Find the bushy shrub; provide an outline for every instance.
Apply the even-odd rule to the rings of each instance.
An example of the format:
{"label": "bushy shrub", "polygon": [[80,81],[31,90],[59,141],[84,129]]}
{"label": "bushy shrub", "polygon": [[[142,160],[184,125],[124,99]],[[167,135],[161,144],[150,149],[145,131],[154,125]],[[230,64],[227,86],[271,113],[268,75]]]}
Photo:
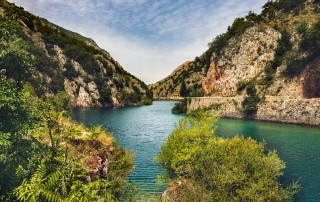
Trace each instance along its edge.
{"label": "bushy shrub", "polygon": [[180,181],[180,185],[172,192],[171,199],[176,200],[184,199],[194,201],[293,201],[293,196],[298,190],[298,185],[294,183],[290,186],[286,187],[280,184],[279,179],[283,174],[283,170],[285,166],[284,162],[280,159],[275,151],[266,151],[264,143],[257,143],[254,139],[237,136],[233,138],[227,139],[215,136],[215,124],[218,117],[205,114],[198,114],[198,116],[182,118],[179,123],[163,145],[157,159],[164,169],[164,174],[163,178],[167,179]]}
{"label": "bushy shrub", "polygon": [[289,77],[293,77],[298,75],[302,72],[304,68],[307,63],[306,64],[306,59],[302,58],[298,58],[297,56],[293,54],[292,56],[288,58],[287,66],[283,73],[284,73],[285,76]]}
{"label": "bushy shrub", "polygon": [[64,66],[65,70],[63,73],[64,76],[69,79],[75,78],[79,76],[80,76],[80,72],[76,71],[72,65],[71,65],[70,61],[67,61]]}
{"label": "bushy shrub", "polygon": [[120,97],[122,101],[123,100],[124,103],[128,105],[137,104],[141,101],[141,97],[142,98],[140,94],[137,94],[133,92],[128,92],[124,90],[124,92],[123,90]]}
{"label": "bushy shrub", "polygon": [[187,97],[188,96],[188,92],[185,81],[183,80],[180,87],[180,96],[183,97]]}
{"label": "bushy shrub", "polygon": [[249,119],[253,118],[256,114],[258,110],[258,108],[257,104],[260,102],[260,98],[257,96],[256,91],[257,91],[254,85],[255,84],[250,83],[247,87],[246,91],[248,95],[249,96],[245,98],[242,103],[242,108],[244,117]]}
{"label": "bushy shrub", "polygon": [[301,22],[297,28],[298,33],[302,35],[303,35],[307,32],[308,28],[308,23],[306,21],[302,21],[304,22]]}
{"label": "bushy shrub", "polygon": [[246,88],[246,87],[249,83],[249,81],[245,80],[240,80],[237,84],[237,91],[240,92]]}
{"label": "bushy shrub", "polygon": [[313,53],[314,54],[316,54],[320,52],[320,22],[319,20],[316,24],[309,29],[307,31],[302,40],[300,48],[305,51],[309,51]]}
{"label": "bushy shrub", "polygon": [[187,100],[186,98],[182,101],[176,102],[174,105],[174,106],[171,111],[172,111],[173,114],[185,114],[187,111]]}

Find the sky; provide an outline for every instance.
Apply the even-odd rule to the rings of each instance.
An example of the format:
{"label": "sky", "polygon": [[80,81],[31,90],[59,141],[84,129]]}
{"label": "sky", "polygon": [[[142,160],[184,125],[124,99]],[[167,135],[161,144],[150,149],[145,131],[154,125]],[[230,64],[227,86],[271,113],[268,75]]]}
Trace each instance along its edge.
{"label": "sky", "polygon": [[148,84],[154,83],[170,74],[175,68],[186,61],[192,61],[195,57],[200,55],[208,49],[207,44],[213,40],[216,36],[226,31],[228,26],[232,24],[233,20],[238,17],[244,17],[250,10],[259,13],[266,0],[8,0],[19,6],[23,7],[28,11],[62,27],[93,39],[102,48],[109,52],[113,58],[119,62],[126,70]]}

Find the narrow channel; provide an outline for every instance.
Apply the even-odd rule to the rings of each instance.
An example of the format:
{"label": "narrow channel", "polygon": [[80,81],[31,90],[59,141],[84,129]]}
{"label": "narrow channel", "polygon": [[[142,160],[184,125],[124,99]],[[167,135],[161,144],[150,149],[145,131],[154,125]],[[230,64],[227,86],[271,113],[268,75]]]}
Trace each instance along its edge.
{"label": "narrow channel", "polygon": [[[87,125],[101,125],[108,128],[120,145],[131,151],[135,152],[135,169],[133,173],[129,175],[129,179],[144,192],[149,193],[159,193],[165,190],[167,184],[157,184],[157,178],[161,172],[154,159],[156,154],[160,151],[161,146],[176,124],[182,116],[171,114],[171,109],[174,105],[174,101],[156,101],[152,105],[148,106],[113,108],[79,109],[73,111],[73,115],[76,120]],[[277,150],[280,157],[286,164],[285,174],[281,179],[282,184],[288,184],[294,181],[298,181],[302,186],[302,190],[296,195],[296,201],[320,201],[320,128],[274,123],[226,119],[221,119],[218,123],[217,135],[225,137],[231,137],[237,134],[252,138],[259,141],[265,141],[268,149],[273,150]]]}

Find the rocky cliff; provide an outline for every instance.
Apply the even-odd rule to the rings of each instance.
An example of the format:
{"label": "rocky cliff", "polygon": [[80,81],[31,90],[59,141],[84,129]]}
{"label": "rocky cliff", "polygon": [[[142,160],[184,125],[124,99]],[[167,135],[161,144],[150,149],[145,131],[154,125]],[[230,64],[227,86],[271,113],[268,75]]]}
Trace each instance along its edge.
{"label": "rocky cliff", "polygon": [[[271,121],[278,122],[300,124],[320,126],[320,99],[314,99],[292,98],[285,96],[267,96],[264,100],[259,103],[257,112],[254,118],[257,120]],[[243,112],[242,105],[244,98],[243,96],[238,96],[236,97],[211,97],[189,98],[188,106],[188,110],[191,111],[200,109],[204,109],[211,112],[220,114],[221,117],[228,118],[245,118]]]}
{"label": "rocky cliff", "polygon": [[[13,78],[19,81],[23,80],[31,83],[34,87],[38,96],[49,96],[57,93],[63,91],[67,92],[73,99],[73,107],[113,106],[134,105],[146,102],[150,103],[152,96],[146,85],[140,80],[123,69],[119,63],[112,58],[108,52],[102,49],[91,39],[82,36],[76,33],[69,31],[51,23],[46,20],[26,12],[22,7],[18,7],[4,0],[0,0],[0,5],[1,39],[0,69],[5,69],[7,77]],[[21,74],[22,76],[17,78],[16,74]]]}
{"label": "rocky cliff", "polygon": [[[276,120],[268,115],[263,115],[264,108],[269,109],[272,104],[264,102],[267,96],[286,96],[289,100],[300,99],[291,103],[300,104],[299,100],[320,98],[320,4],[318,0],[305,0],[291,1],[277,0],[267,2],[263,7],[262,13],[258,15],[252,12],[243,18],[237,18],[232,25],[228,27],[227,32],[218,36],[208,44],[209,49],[193,61],[188,63],[183,75],[178,69],[165,79],[150,86],[155,97],[165,97],[170,95],[170,91],[179,91],[181,86],[184,81],[188,90],[187,96],[192,97],[243,97],[242,101],[238,103],[238,117],[250,115],[250,117],[265,120]],[[175,80],[180,86],[170,86]],[[307,105],[317,111],[317,105]],[[232,111],[222,112],[228,114],[233,113]],[[194,93],[194,89],[197,89],[199,93]],[[304,110],[296,110],[297,114]],[[279,116],[277,122],[284,117]],[[280,103],[279,110],[283,108]]]}

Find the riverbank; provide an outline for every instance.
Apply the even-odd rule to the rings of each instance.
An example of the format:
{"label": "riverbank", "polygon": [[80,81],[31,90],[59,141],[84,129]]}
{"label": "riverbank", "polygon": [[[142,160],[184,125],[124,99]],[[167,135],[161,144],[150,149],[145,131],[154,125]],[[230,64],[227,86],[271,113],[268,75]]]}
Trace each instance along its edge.
{"label": "riverbank", "polygon": [[[182,116],[170,113],[175,101],[154,101],[153,105],[136,107],[100,108],[78,109],[73,111],[73,117],[78,121],[87,125],[101,125],[109,129],[112,135],[122,147],[134,152],[135,170],[128,177],[131,182],[139,187],[144,196],[155,195],[159,197],[163,191],[167,188],[167,184],[157,184],[157,177],[162,174],[160,169],[154,160],[154,156],[158,154],[164,141],[172,131]],[[301,202],[308,201],[320,201],[320,192],[318,184],[320,175],[318,167],[320,160],[319,152],[320,136],[320,132],[319,128],[311,127],[302,127],[298,125],[291,125],[265,122],[263,121],[252,121],[237,119],[220,119],[217,124],[216,135],[223,137],[231,138],[236,134],[242,135],[246,137],[250,137],[260,142],[265,141],[267,149],[277,151],[281,159],[285,161],[286,165],[285,174],[281,179],[282,184],[289,184],[298,179],[303,188],[297,195],[296,200]]]}
{"label": "riverbank", "polygon": [[[253,118],[256,120],[276,122],[298,124],[305,125],[320,126],[320,98],[310,99],[297,98],[283,97],[279,97],[267,96],[263,101],[258,104],[258,110],[256,116]],[[222,118],[235,118],[239,119],[244,118],[242,113],[242,109],[241,104],[244,98],[245,97],[240,96],[236,97],[206,97],[188,98],[188,111],[196,110],[202,108],[204,108],[215,113],[219,113]]]}

